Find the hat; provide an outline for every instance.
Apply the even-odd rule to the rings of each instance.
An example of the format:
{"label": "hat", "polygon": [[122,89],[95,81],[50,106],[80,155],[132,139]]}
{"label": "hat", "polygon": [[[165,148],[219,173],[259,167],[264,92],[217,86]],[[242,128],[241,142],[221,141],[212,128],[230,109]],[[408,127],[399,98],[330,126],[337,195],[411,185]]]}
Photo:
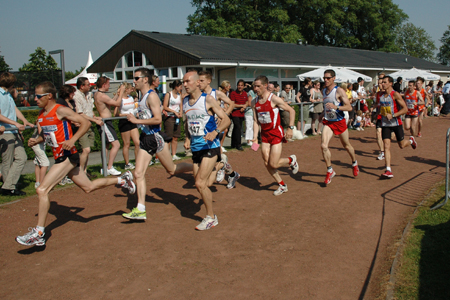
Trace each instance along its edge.
{"label": "hat", "polygon": [[361,77],[358,77],[357,81],[358,83],[362,81],[363,81],[365,80]]}

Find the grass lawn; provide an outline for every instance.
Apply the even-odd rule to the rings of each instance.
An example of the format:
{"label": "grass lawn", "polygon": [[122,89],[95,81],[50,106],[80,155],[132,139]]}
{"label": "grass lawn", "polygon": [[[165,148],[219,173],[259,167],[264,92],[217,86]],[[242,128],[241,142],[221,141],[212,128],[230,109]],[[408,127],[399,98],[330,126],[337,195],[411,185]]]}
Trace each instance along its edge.
{"label": "grass lawn", "polygon": [[395,294],[395,299],[450,299],[450,202],[440,209],[432,211],[428,208],[445,199],[445,185],[441,184],[419,210],[416,218],[411,229],[406,238],[404,248],[398,265],[398,269],[396,273]]}

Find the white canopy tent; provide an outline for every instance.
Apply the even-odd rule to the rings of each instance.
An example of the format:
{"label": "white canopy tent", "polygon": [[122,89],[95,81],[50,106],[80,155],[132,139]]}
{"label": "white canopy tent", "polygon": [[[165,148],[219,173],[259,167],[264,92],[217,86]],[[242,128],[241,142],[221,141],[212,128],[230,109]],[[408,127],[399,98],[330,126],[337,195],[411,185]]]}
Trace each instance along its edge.
{"label": "white canopy tent", "polygon": [[318,69],[297,75],[300,81],[304,81],[308,76],[313,81],[318,80],[323,82],[323,78],[325,70],[332,69],[336,73],[336,77],[335,82],[338,83],[342,83],[346,82],[355,83],[359,77],[363,78],[365,82],[371,82],[372,78],[368,76],[346,68],[342,67],[336,67],[328,66],[326,67],[322,67]]}
{"label": "white canopy tent", "polygon": [[87,73],[87,69],[93,62],[91,52],[89,51],[88,61],[87,62],[86,66],[80,74],[79,74],[75,77],[65,82],[65,84],[70,84],[68,85],[76,86],[77,80],[80,77],[84,77],[88,78],[89,81],[91,86],[96,84],[98,76],[96,73]]}
{"label": "white canopy tent", "polygon": [[422,77],[426,80],[440,80],[441,76],[425,71],[426,70],[417,69],[413,67],[412,69],[406,70],[403,69],[393,73],[387,75],[391,76],[395,81],[398,77],[402,77],[403,81],[417,80],[417,77]]}

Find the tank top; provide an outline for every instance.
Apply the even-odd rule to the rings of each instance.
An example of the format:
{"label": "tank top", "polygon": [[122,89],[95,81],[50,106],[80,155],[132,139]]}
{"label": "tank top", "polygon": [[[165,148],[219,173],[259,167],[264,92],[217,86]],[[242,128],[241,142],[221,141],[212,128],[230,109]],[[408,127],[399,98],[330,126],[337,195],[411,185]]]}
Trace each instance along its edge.
{"label": "tank top", "polygon": [[[151,110],[148,106],[147,103],[147,99],[151,92],[155,92],[151,88],[142,98],[139,102],[137,109],[136,116],[137,118],[142,119],[149,119],[153,118],[153,114]],[[160,125],[149,125],[137,124],[140,129],[147,135],[155,134],[161,130]]]}
{"label": "tank top", "polygon": [[418,116],[418,105],[417,90],[416,90],[411,94],[409,90],[410,89],[408,89],[405,94],[405,98],[408,111],[407,110],[407,115],[412,116]]}
{"label": "tank top", "polygon": [[[181,111],[180,110],[181,97],[178,93],[176,98],[174,97],[172,92],[169,92],[170,96],[168,106],[171,109],[177,112],[177,113]],[[174,116],[176,115],[172,112],[167,112],[168,114],[168,116]]]}
{"label": "tank top", "polygon": [[135,110],[135,103],[133,97],[129,96],[126,99],[122,99],[122,102],[120,108],[120,114],[130,114],[130,113],[134,114]]}
{"label": "tank top", "polygon": [[273,108],[271,103],[271,99],[273,95],[271,92],[268,98],[264,103],[259,103],[259,95],[255,99],[256,103],[255,104],[255,109],[257,116],[258,121],[261,127],[261,132],[265,133],[274,130],[278,132],[280,127],[280,113],[278,107]]}
{"label": "tank top", "polygon": [[201,95],[193,105],[189,105],[189,96],[186,96],[183,100],[183,110],[185,113],[187,120],[189,133],[191,137],[191,151],[196,152],[203,150],[212,149],[220,147],[220,141],[217,137],[212,141],[208,141],[204,139],[205,135],[210,132],[214,131],[217,127],[214,117],[208,113],[206,105],[206,93],[202,93]]}
{"label": "tank top", "polygon": [[[424,102],[426,103],[425,91],[426,90],[422,88],[420,91],[420,93]],[[425,105],[424,104],[422,105],[418,105],[419,111],[421,111],[425,109]]]}
{"label": "tank top", "polygon": [[70,139],[73,135],[70,121],[63,121],[58,118],[56,112],[59,107],[65,107],[62,105],[56,104],[52,110],[48,114],[44,116],[45,109],[41,110],[38,117],[38,122],[42,129],[44,137],[45,143],[52,148],[54,158],[57,159],[61,157],[66,156],[77,153],[76,147],[75,146],[68,150],[63,150],[61,143]]}
{"label": "tank top", "polygon": [[323,96],[324,114],[325,120],[329,121],[334,122],[342,120],[345,116],[343,111],[327,108],[326,104],[328,103],[332,103],[337,106],[341,106],[341,103],[336,99],[337,86],[335,86],[329,94],[326,93],[327,89],[325,88],[323,91]]}
{"label": "tank top", "polygon": [[380,114],[382,117],[381,121],[383,127],[393,127],[397,126],[402,125],[402,122],[400,117],[396,117],[391,119],[392,120],[388,120],[386,116],[388,114],[394,114],[399,111],[398,110],[397,102],[394,99],[394,95],[395,91],[394,90],[389,94],[383,93],[385,94],[380,97]]}

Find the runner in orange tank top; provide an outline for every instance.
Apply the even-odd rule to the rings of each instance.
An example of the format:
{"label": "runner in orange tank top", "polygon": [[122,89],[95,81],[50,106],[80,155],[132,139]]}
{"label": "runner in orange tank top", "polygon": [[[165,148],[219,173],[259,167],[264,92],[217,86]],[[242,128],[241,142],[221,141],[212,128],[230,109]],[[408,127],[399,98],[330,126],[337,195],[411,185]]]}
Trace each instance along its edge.
{"label": "runner in orange tank top", "polygon": [[[132,180],[133,176],[129,171],[117,178],[102,178],[91,182],[84,171],[80,169],[80,163],[79,156],[74,145],[77,140],[86,133],[90,126],[90,122],[82,116],[76,113],[69,108],[56,104],[56,89],[51,82],[44,82],[37,86],[35,92],[35,100],[42,110],[39,115],[38,124],[39,131],[43,134],[35,138],[30,138],[27,145],[31,147],[45,141],[48,145],[52,147],[55,159],[55,163],[36,190],[39,198],[39,209],[37,226],[33,228],[25,235],[16,237],[16,241],[21,244],[27,246],[44,246],[46,242],[44,238],[45,232],[45,224],[50,204],[48,193],[67,175],[77,185],[83,189],[86,193],[108,186],[116,184],[120,186],[128,189],[132,195],[135,191],[135,186]],[[72,134],[70,122],[79,124],[79,130],[74,134]]]}
{"label": "runner in orange tank top", "polygon": [[408,85],[408,89],[405,94],[405,100],[408,111],[406,114],[404,122],[404,130],[410,130],[411,136],[416,136],[417,132],[418,121],[419,113],[419,109],[420,105],[424,103],[422,96],[415,88],[416,82],[414,81],[409,81]]}
{"label": "runner in orange tank top", "polygon": [[417,92],[418,90],[421,95],[424,102],[424,104],[423,105],[419,105],[418,128],[417,137],[422,137],[423,121],[427,111],[426,106],[425,106],[428,100],[429,95],[428,94],[423,87],[424,82],[424,78],[420,77],[418,77],[416,82],[416,86]]}

